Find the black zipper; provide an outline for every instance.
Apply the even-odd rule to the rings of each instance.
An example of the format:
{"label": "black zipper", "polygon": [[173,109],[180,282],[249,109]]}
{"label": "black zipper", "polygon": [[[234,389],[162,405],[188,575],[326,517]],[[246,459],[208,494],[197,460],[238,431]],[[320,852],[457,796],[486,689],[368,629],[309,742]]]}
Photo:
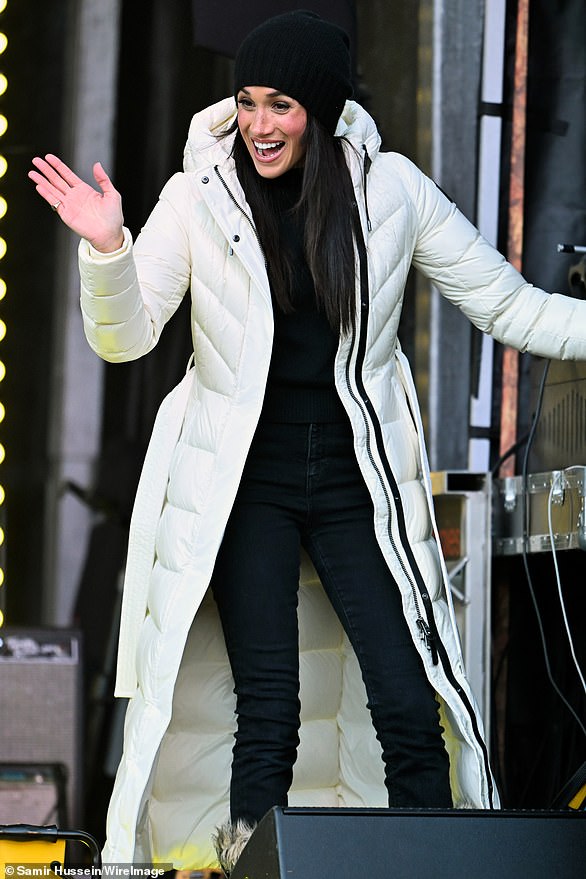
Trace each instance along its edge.
{"label": "black zipper", "polygon": [[[369,307],[369,289],[366,247],[358,210],[355,206],[354,215],[355,237],[359,257],[360,279],[360,328],[354,377],[360,398],[354,393],[350,379],[350,367],[351,353],[346,362],[346,383],[348,392],[359,407],[365,422],[368,456],[382,486],[387,503],[388,519],[387,533],[392,547],[411,588],[417,613],[417,624],[420,634],[430,652],[434,666],[441,659],[442,667],[448,681],[458,695],[470,718],[474,734],[482,752],[488,789],[489,805],[493,808],[493,785],[487,748],[479,729],[476,714],[468,697],[456,679],[445,647],[439,636],[433,613],[432,601],[410,546],[399,488],[386,454],[379,420],[375,409],[365,389],[362,378],[362,369],[366,348],[366,338]],[[391,521],[393,509],[385,482],[371,450],[372,434],[366,412],[371,417],[374,433],[374,439],[394,501],[401,543],[411,567],[409,571],[397,549],[391,530]],[[421,613],[418,591],[425,608],[427,621]],[[351,352],[356,343],[356,328],[354,328]]]}
{"label": "black zipper", "polygon": [[367,195],[367,176],[372,163],[367,149],[366,144],[362,144],[362,149],[364,154],[363,161],[363,173],[362,177],[365,209],[367,225],[367,230],[370,234],[372,230],[372,226],[369,214]]}
{"label": "black zipper", "polygon": [[238,201],[232,192],[230,188],[224,179],[217,165],[214,165],[214,171],[215,173],[231,201],[249,223],[254,234],[264,259],[265,267],[268,273],[268,263],[255,225],[251,216],[246,211]]}
{"label": "black zipper", "polygon": [[[409,570],[405,564],[396,544],[392,532],[393,506],[388,493],[387,482],[390,484],[397,512],[399,527],[403,518],[403,528],[400,531],[403,542],[408,544],[403,516],[398,514],[402,507],[398,485],[389,466],[384,468],[388,471],[386,483],[374,458],[372,451],[372,434],[367,412],[375,428],[378,423],[375,410],[362,382],[361,369],[356,368],[355,375],[359,398],[354,392],[350,378],[350,357],[346,363],[346,384],[348,392],[362,413],[366,434],[366,449],[372,468],[376,473],[385,496],[387,511],[387,536],[396,557],[409,584],[417,614],[416,624],[423,640],[431,654],[434,666],[438,664],[434,623],[433,629],[423,616],[418,591]],[[366,261],[366,251],[357,208],[354,208],[354,226],[360,266],[361,331],[358,342],[357,361],[363,362],[366,345],[366,329],[369,303],[368,288],[368,273]],[[429,619],[431,602],[427,588],[418,587]],[[380,454],[382,447],[381,438],[374,437]],[[413,565],[415,560],[411,556],[410,560]],[[385,461],[386,455],[380,457]]]}

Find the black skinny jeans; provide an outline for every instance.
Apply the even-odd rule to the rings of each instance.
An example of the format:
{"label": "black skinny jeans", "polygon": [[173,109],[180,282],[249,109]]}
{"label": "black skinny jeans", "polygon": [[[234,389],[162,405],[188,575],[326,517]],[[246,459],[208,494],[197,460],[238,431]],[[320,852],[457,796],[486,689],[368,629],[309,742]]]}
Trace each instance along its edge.
{"label": "black skinny jeans", "polygon": [[389,804],[395,807],[451,807],[449,763],[442,739],[436,700],[404,620],[398,588],[386,565],[374,534],[372,502],[355,459],[350,424],[261,424],[256,432],[216,564],[211,587],[219,610],[235,684],[237,720],[231,779],[231,818],[257,822],[273,805],[286,805],[298,745],[299,705],[297,594],[301,543],[307,550],[359,660],[375,730],[382,747]]}

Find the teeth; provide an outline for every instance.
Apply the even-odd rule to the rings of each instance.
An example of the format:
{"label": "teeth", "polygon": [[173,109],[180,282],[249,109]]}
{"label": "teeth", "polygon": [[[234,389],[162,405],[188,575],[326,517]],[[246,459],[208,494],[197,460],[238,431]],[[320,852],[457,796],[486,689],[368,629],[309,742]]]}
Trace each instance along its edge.
{"label": "teeth", "polygon": [[283,142],[262,143],[253,141],[256,149],[260,152],[267,150],[274,149],[282,146]]}

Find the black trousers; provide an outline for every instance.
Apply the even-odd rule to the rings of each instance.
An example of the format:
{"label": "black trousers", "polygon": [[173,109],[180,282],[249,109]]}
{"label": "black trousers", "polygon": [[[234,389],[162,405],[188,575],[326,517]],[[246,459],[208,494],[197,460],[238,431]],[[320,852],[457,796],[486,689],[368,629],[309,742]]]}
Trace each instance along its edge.
{"label": "black trousers", "polygon": [[273,805],[286,805],[299,739],[299,658],[297,610],[300,546],[307,548],[329,598],[357,654],[366,688],[369,708],[382,749],[390,807],[451,807],[449,763],[441,734],[437,703],[404,619],[398,587],[389,572],[374,535],[372,502],[355,459],[351,429],[346,422],[327,424],[261,424],[257,430],[216,563],[212,586],[219,610],[235,684],[237,720],[231,779],[231,818],[258,821]]}

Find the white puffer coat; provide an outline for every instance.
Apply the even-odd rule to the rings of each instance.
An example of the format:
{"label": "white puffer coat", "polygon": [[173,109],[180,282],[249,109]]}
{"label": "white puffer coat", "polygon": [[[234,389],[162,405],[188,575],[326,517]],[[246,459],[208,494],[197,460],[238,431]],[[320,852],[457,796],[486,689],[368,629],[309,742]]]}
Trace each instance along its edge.
{"label": "white puffer coat", "polygon": [[[207,588],[261,407],[271,352],[273,323],[270,292],[263,255],[229,153],[232,138],[217,140],[216,134],[234,118],[234,102],[230,98],[194,116],[185,152],[185,172],[172,176],[133,248],[129,233],[121,250],[105,256],[80,242],[81,303],[88,342],[101,357],[114,362],[139,358],[153,347],[187,289],[191,289],[194,363],[179,386],[162,402],[139,485],[132,521],[121,627],[117,695],[129,697],[123,754],[109,810],[105,862],[156,861],[194,869],[216,862],[209,840],[214,827],[226,819],[234,716],[233,686],[215,606]],[[437,187],[402,156],[379,153],[379,138],[372,119],[357,104],[348,102],[337,130],[353,144],[347,155],[361,217],[364,242],[357,242],[357,324],[355,332],[341,338],[335,366],[335,382],[354,429],[356,456],[375,502],[375,534],[402,593],[405,616],[441,705],[455,806],[497,807],[478,711],[464,673],[456,628],[434,526],[428,471],[414,386],[396,338],[407,272],[413,263],[481,329],[503,342],[545,356],[586,359],[586,304],[533,288],[494,251]],[[290,804],[327,806],[385,806],[381,753],[365,705],[366,697],[355,658],[309,564],[303,560],[300,605],[302,729]]]}

